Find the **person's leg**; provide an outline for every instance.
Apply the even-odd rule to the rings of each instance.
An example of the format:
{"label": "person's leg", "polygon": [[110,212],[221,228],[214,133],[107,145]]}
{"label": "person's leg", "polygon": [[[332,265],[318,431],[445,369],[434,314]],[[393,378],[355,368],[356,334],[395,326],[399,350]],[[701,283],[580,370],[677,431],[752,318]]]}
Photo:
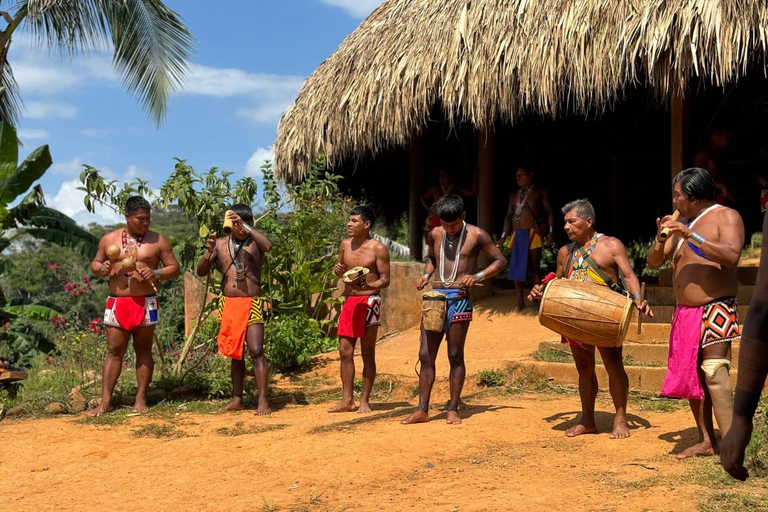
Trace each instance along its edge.
{"label": "person's leg", "polygon": [[579,423],[566,431],[566,436],[571,437],[596,432],[595,415],[595,402],[598,389],[598,384],[595,369],[595,347],[591,345],[571,345],[571,349],[577,369],[579,377],[579,391],[582,409],[582,414]]}
{"label": "person's leg", "polygon": [[526,306],[524,298],[524,282],[520,281],[514,281],[516,294],[517,298],[517,304],[515,310],[519,312],[523,310]]}
{"label": "person's leg", "polygon": [[226,405],[218,410],[219,412],[238,411],[243,410],[243,402],[244,382],[246,371],[246,364],[244,358],[238,359],[233,358],[231,361],[231,367],[230,371],[233,388],[233,399]]}
{"label": "person's leg", "polygon": [[353,388],[355,372],[354,353],[356,339],[344,336],[339,336],[340,371],[342,384],[342,399],[333,407],[328,410],[328,412],[349,412],[355,410],[355,404],[353,394]]}
{"label": "person's leg", "polygon": [[435,331],[426,331],[422,324],[421,329],[419,359],[420,363],[419,386],[419,403],[417,411],[401,422],[404,424],[408,424],[425,422],[429,421],[429,405],[431,392],[435,377],[435,362],[440,344],[444,333]]}
{"label": "person's leg", "polygon": [[255,376],[259,395],[256,415],[269,415],[271,411],[268,404],[267,393],[268,395],[268,366],[266,356],[264,350],[264,324],[259,323],[248,326],[246,333],[246,342],[249,353],[253,363]]}
{"label": "person's leg", "polygon": [[[540,284],[541,280],[540,271],[540,267],[542,255],[542,249],[540,246],[539,248],[533,249],[529,251],[529,256],[530,270],[532,281],[532,286]],[[538,310],[539,302],[538,300],[534,300],[532,305],[535,310]]]}
{"label": "person's leg", "polygon": [[369,401],[376,375],[375,351],[378,328],[377,324],[366,328],[365,335],[361,340],[361,351],[363,363],[363,388],[358,413],[367,413],[371,412]]}
{"label": "person's leg", "polygon": [[447,424],[459,424],[463,422],[458,414],[458,409],[460,402],[466,371],[464,357],[464,348],[470,321],[452,322],[447,337],[448,355],[450,366],[450,400],[448,405],[447,420]]}
{"label": "person's leg", "polygon": [[133,342],[136,358],[137,394],[132,412],[142,413],[147,412],[148,408],[146,404],[146,393],[151,382],[154,368],[154,361],[152,355],[152,345],[155,326],[150,326],[137,328],[132,331]]}
{"label": "person's leg", "polygon": [[130,333],[121,329],[116,327],[106,326],[105,331],[107,346],[107,354],[103,362],[102,377],[102,394],[101,401],[98,407],[92,410],[89,414],[95,416],[111,411],[112,407],[110,403],[112,394],[117,381],[121,373],[123,358],[127,349]]}
{"label": "person's leg", "polygon": [[630,434],[628,427],[626,415],[626,410],[629,388],[629,380],[623,365],[622,347],[598,347],[602,359],[609,378],[609,390],[614,403],[615,411],[614,423],[611,438],[616,439],[628,438]]}

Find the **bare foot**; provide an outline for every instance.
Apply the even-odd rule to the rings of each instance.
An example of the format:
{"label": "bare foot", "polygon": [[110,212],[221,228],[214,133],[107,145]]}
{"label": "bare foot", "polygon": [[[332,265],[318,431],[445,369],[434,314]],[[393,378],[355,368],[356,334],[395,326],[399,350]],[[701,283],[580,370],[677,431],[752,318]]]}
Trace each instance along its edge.
{"label": "bare foot", "polygon": [[102,400],[98,407],[88,412],[88,415],[92,417],[97,417],[103,414],[110,413],[113,409],[108,400],[104,406],[104,400]]}
{"label": "bare foot", "polygon": [[566,437],[575,437],[581,435],[588,434],[596,432],[596,427],[593,425],[587,425],[580,423],[568,429],[565,433]]}
{"label": "bare foot", "polygon": [[263,416],[270,415],[271,413],[271,409],[269,408],[267,400],[265,398],[262,402],[261,398],[258,403],[257,409],[255,415],[259,416]]}
{"label": "bare foot", "polygon": [[351,412],[355,410],[356,406],[355,405],[354,400],[348,401],[342,399],[338,404],[328,410],[329,413],[347,412]]}
{"label": "bare foot", "polygon": [[624,439],[630,437],[630,433],[628,427],[627,422],[625,417],[620,417],[617,415],[614,419],[614,425],[613,430],[610,436],[610,439]]}
{"label": "bare foot", "polygon": [[220,408],[217,412],[222,412],[239,411],[243,410],[243,406],[242,399],[238,397],[233,397],[233,399],[226,405]]}
{"label": "bare foot", "polygon": [[698,456],[713,456],[715,453],[710,442],[702,442],[694,445],[688,448],[678,455],[677,456],[677,460],[682,460],[693,457]]}
{"label": "bare foot", "polygon": [[136,413],[142,414],[148,412],[149,409],[146,403],[145,399],[137,397],[132,410],[135,414]]}
{"label": "bare foot", "polygon": [[402,424],[406,424],[425,423],[429,421],[429,416],[427,411],[418,410],[412,414],[401,422]]}
{"label": "bare foot", "polygon": [[362,414],[366,414],[372,412],[370,406],[367,402],[361,402],[361,403],[357,411],[357,413]]}
{"label": "bare foot", "polygon": [[447,412],[447,416],[446,423],[449,424],[454,425],[462,423],[462,419],[458,415],[457,411],[450,410]]}

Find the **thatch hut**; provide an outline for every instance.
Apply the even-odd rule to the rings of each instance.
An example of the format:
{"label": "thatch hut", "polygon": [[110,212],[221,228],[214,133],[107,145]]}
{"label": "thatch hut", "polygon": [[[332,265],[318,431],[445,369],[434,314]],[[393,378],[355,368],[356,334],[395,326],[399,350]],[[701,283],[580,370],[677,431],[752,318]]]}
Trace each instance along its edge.
{"label": "thatch hut", "polygon": [[586,195],[596,200],[599,212],[614,214],[602,227],[618,234],[651,236],[655,214],[669,210],[669,177],[689,165],[706,132],[723,122],[752,136],[748,144],[755,155],[766,132],[760,98],[764,97],[768,38],[768,1],[754,0],[385,0],[306,81],[298,96],[280,121],[275,148],[276,176],[289,182],[303,179],[316,156],[326,154],[328,163],[347,177],[348,186],[364,192],[390,214],[409,210],[413,254],[419,257],[423,210],[417,199],[437,167],[449,167],[466,184],[477,164],[479,170],[478,225],[490,231],[501,223],[517,165],[534,165],[539,182],[548,187],[555,203]]}

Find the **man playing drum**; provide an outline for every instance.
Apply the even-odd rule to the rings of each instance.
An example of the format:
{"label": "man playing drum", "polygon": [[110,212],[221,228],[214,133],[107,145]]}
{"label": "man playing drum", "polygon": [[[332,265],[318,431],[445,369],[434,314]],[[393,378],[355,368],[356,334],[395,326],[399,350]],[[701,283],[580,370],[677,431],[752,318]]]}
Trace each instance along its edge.
{"label": "man playing drum", "polygon": [[[677,304],[671,324],[668,369],[661,394],[688,399],[699,431],[699,442],[678,455],[679,460],[695,456],[713,456],[718,450],[712,418],[713,410],[722,436],[726,435],[731,423],[733,402],[729,368],[731,357],[731,342],[740,338],[736,297],[738,286],[736,270],[745,238],[744,226],[741,217],[735,210],[716,204],[717,188],[710,174],[702,168],[689,168],[673,178],[673,203],[683,220],[674,220],[671,215],[657,221],[657,241],[648,252],[647,260],[650,268],[658,268],[667,260],[672,259],[674,265],[673,282]],[[667,228],[673,236],[662,242],[659,235]]]}
{"label": "man playing drum", "polygon": [[[139,413],[147,412],[146,393],[151,382],[154,366],[152,355],[153,333],[159,320],[158,302],[155,283],[161,280],[170,280],[180,275],[179,265],[167,240],[161,235],[149,230],[151,215],[149,202],[139,196],[133,196],[126,201],[125,210],[126,226],[103,235],[91,266],[92,273],[104,277],[109,276],[109,294],[106,304],[104,320],[107,345],[107,353],[103,365],[101,402],[89,415],[97,416],[113,409],[110,404],[111,396],[122,369],[122,361],[132,336],[136,359],[136,375],[138,387],[133,411]],[[160,262],[164,267],[158,270]]]}
{"label": "man playing drum", "polygon": [[335,276],[341,277],[347,272],[355,271],[357,278],[351,280],[347,277],[344,287],[345,300],[340,314],[337,333],[339,338],[340,369],[342,384],[342,400],[328,411],[331,412],[347,412],[355,410],[355,402],[353,396],[353,388],[355,372],[354,352],[357,339],[361,339],[361,353],[363,361],[363,389],[358,413],[371,413],[369,399],[376,375],[375,348],[377,335],[380,324],[381,300],[379,291],[388,287],[390,280],[390,262],[388,249],[383,244],[370,236],[370,232],[375,222],[375,215],[372,209],[366,206],[357,206],[350,213],[346,231],[350,237],[342,241],[339,248],[339,260],[334,267]]}
{"label": "man playing drum", "polygon": [[[647,301],[642,299],[639,282],[633,271],[624,246],[618,239],[595,232],[595,214],[593,206],[588,200],[583,199],[570,202],[563,207],[566,234],[574,243],[562,247],[558,253],[556,277],[580,281],[590,281],[619,291],[619,273],[623,274],[624,280],[641,314],[653,315]],[[568,438],[596,432],[595,413],[595,402],[598,389],[598,383],[595,371],[595,346],[564,338],[563,342],[569,343],[579,375],[579,390],[582,408],[582,414],[579,423],[565,431]],[[629,385],[628,378],[623,366],[622,347],[601,347],[599,351],[609,377],[609,389],[616,410],[611,439],[629,438],[626,413]],[[543,285],[535,285],[530,295],[530,299],[540,299],[543,294]]]}
{"label": "man playing drum", "polygon": [[[404,420],[403,424],[429,422],[429,404],[431,391],[435,378],[435,361],[443,336],[447,339],[450,368],[450,401],[448,405],[447,424],[458,424],[462,421],[457,413],[465,376],[464,347],[473,308],[469,293],[469,287],[500,272],[506,266],[506,260],[485,231],[475,226],[466,224],[463,200],[457,195],[446,195],[438,201],[436,209],[442,225],[432,230],[428,236],[428,258],[423,276],[416,283],[417,290],[423,290],[436,269],[439,277],[435,280],[434,291],[445,296],[446,312],[442,329],[438,331],[426,330],[423,321],[421,327],[419,359],[421,364],[421,372],[419,378],[419,401],[418,410]],[[492,260],[491,264],[479,273],[476,268],[478,257],[481,250]]]}

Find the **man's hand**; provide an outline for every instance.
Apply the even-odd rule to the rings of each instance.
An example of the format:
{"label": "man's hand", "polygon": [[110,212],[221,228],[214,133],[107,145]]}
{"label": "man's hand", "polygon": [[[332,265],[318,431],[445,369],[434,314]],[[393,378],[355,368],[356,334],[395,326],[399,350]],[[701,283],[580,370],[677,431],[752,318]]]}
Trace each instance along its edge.
{"label": "man's hand", "polygon": [[635,299],[635,307],[639,310],[639,314],[643,314],[652,318],[654,317],[651,307],[649,305],[647,300],[643,300],[643,301],[638,303],[639,299]]}
{"label": "man's hand", "polygon": [[690,236],[691,230],[684,224],[673,219],[671,215],[667,215],[662,219],[656,219],[657,227],[656,241],[661,241],[660,236],[661,231],[666,228],[670,229],[670,233],[686,239]]}
{"label": "man's hand", "polygon": [[477,283],[480,281],[475,275],[464,275],[459,282],[460,286],[464,288],[468,288]]}
{"label": "man's hand", "polygon": [[429,283],[429,279],[422,276],[422,277],[418,278],[416,284],[416,286],[417,290],[421,290],[425,288],[428,284]]}
{"label": "man's hand", "polygon": [[530,300],[539,300],[542,298],[543,294],[543,286],[541,285],[534,285],[531,291],[528,296],[529,301]]}
{"label": "man's hand", "polygon": [[231,210],[227,211],[227,218],[231,220],[233,225],[233,229],[238,231],[242,235],[247,235],[250,231],[243,228],[244,222],[240,216]]}
{"label": "man's hand", "polygon": [[724,469],[733,477],[743,481],[747,479],[749,475],[748,471],[743,465],[746,448],[751,438],[753,427],[752,419],[734,415],[732,425],[725,437],[722,440],[720,444],[720,461]]}
{"label": "man's hand", "polygon": [[110,260],[106,260],[108,261],[103,262],[98,273],[102,276],[106,276],[110,275],[112,268],[112,263]]}
{"label": "man's hand", "polygon": [[546,246],[550,246],[554,245],[554,236],[553,232],[550,231],[547,236],[544,245]]}
{"label": "man's hand", "polygon": [[205,246],[205,250],[206,250],[209,256],[213,253],[215,247],[216,241],[216,232],[214,232],[209,234],[206,240]]}
{"label": "man's hand", "polygon": [[346,265],[342,264],[344,263],[337,262],[334,266],[333,270],[334,274],[338,277],[342,276],[346,269]]}
{"label": "man's hand", "polygon": [[505,236],[500,238],[499,238],[496,243],[496,245],[499,249],[503,249],[504,247],[504,242],[506,241],[507,237]]}
{"label": "man's hand", "polygon": [[148,265],[142,264],[138,264],[136,270],[137,275],[141,276],[142,280],[150,281],[157,278],[152,269],[147,266]]}

